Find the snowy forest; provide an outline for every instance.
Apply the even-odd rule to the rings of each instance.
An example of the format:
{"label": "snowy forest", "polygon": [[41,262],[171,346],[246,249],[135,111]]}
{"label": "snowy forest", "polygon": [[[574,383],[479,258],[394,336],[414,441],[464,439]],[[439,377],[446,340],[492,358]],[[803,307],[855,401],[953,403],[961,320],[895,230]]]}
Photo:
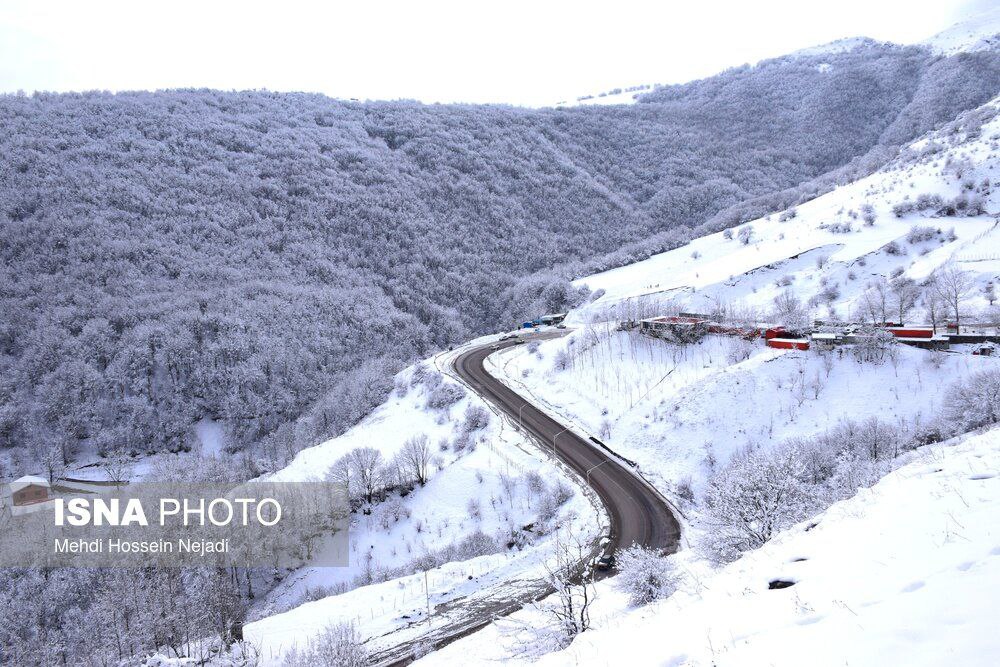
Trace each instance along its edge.
{"label": "snowy forest", "polygon": [[657,88],[631,106],[530,109],[500,106],[425,105],[412,102],[342,102],[318,95],[187,90],[161,92],[6,95],[0,104],[0,448],[19,448],[29,463],[57,455],[68,463],[84,447],[104,452],[123,447],[133,454],[190,448],[193,423],[207,417],[226,423],[235,448],[251,448],[269,465],[280,465],[294,452],[344,430],[382,401],[401,366],[473,335],[512,326],[522,315],[561,310],[587,297],[570,289],[568,280],[590,268],[622,264],[683,243],[702,225],[749,220],[762,196],[799,189],[838,167],[873,168],[903,142],[990,98],[1000,87],[1000,56],[990,52],[942,57],[920,48],[871,43],[845,53],[786,57],[691,83]]}

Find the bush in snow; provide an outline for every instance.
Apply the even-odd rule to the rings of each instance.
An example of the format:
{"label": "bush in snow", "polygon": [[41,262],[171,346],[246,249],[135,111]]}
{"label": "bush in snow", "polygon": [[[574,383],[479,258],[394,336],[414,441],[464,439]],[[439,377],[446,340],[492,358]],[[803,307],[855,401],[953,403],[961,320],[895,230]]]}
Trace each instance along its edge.
{"label": "bush in snow", "polygon": [[794,206],[781,213],[778,218],[778,222],[785,222],[789,220],[793,219],[797,217],[797,210]]}
{"label": "bush in snow", "polygon": [[466,410],[462,430],[468,433],[480,430],[489,425],[489,414],[486,408],[479,405],[470,405]]}
{"label": "bush in snow", "polygon": [[[572,490],[560,480],[553,488],[543,493],[537,509],[537,521],[539,534],[544,534],[553,528],[560,509],[564,505],[572,498]],[[530,487],[532,482],[529,478],[528,482]]]}
{"label": "bush in snow", "polygon": [[748,245],[752,239],[754,231],[753,227],[749,224],[739,228],[737,235],[738,239],[742,245]]}
{"label": "bush in snow", "polygon": [[911,244],[915,244],[932,240],[938,235],[940,234],[940,230],[927,226],[913,226],[906,235],[907,242]]}
{"label": "bush in snow", "polygon": [[1000,423],[1000,370],[989,370],[976,373],[964,381],[957,382],[946,395],[942,413],[942,417],[948,427],[955,433],[959,433],[982,427]]}
{"label": "bush in snow", "polygon": [[873,226],[876,219],[876,215],[874,209],[871,205],[866,203],[860,207],[862,218],[866,226]]}
{"label": "bush in snow", "polygon": [[894,360],[898,354],[897,339],[890,333],[883,329],[872,327],[867,327],[856,333],[856,341],[851,347],[851,353],[859,363],[868,363],[879,364],[887,360]]}
{"label": "bush in snow", "polygon": [[710,479],[704,502],[706,518],[710,528],[705,545],[711,557],[720,562],[727,562],[737,559],[741,553],[763,546],[776,532],[792,525],[806,515],[810,500],[801,481],[804,471],[802,462],[792,447],[768,455],[756,450],[748,450],[735,455],[728,465]]}
{"label": "bush in snow", "polygon": [[461,387],[453,383],[442,383],[430,392],[427,399],[427,407],[437,410],[442,410],[450,407],[461,400],[465,394]]}
{"label": "bush in snow", "polygon": [[728,228],[723,231],[723,238],[727,240],[731,240],[733,237],[733,233],[731,228]]}
{"label": "bush in snow", "polygon": [[676,590],[677,578],[672,563],[655,551],[638,545],[634,545],[616,555],[619,572],[616,582],[626,593],[632,606],[643,606],[656,600],[666,598]]}
{"label": "bush in snow", "polygon": [[282,664],[286,667],[313,667],[317,666],[364,667],[368,664],[368,652],[362,640],[352,625],[345,623],[339,623],[328,626],[302,648],[295,648],[287,653]]}
{"label": "bush in snow", "polygon": [[427,386],[430,390],[441,383],[441,374],[434,369],[433,367],[426,363],[419,363],[414,366],[410,378],[410,386],[414,387],[422,385]]}
{"label": "bush in snow", "polygon": [[899,256],[905,254],[904,250],[902,249],[896,241],[891,241],[883,247],[884,251],[889,255],[895,256]]}
{"label": "bush in snow", "polygon": [[754,342],[739,338],[729,338],[727,348],[727,360],[729,364],[735,364],[743,361],[749,358],[757,347]]}

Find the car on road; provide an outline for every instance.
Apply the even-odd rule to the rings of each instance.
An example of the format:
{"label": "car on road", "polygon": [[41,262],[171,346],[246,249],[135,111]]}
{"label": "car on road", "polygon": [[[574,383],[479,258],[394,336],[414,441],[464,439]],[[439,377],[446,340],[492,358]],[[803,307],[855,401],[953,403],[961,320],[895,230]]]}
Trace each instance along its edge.
{"label": "car on road", "polygon": [[565,324],[559,323],[561,324],[557,324],[556,327],[558,329],[565,329],[567,328]]}
{"label": "car on road", "polygon": [[499,339],[499,341],[504,341],[508,340],[517,339],[518,335],[514,333],[510,333],[502,336]]}
{"label": "car on road", "polygon": [[521,339],[517,338],[515,338],[514,343],[516,345],[520,345],[525,344],[525,341]]}
{"label": "car on road", "polygon": [[499,344],[495,344],[491,346],[491,350],[494,351],[501,349],[501,347]]}
{"label": "car on road", "polygon": [[596,563],[596,569],[600,571],[607,571],[611,569],[614,565],[614,557],[611,553],[606,553],[599,558]]}

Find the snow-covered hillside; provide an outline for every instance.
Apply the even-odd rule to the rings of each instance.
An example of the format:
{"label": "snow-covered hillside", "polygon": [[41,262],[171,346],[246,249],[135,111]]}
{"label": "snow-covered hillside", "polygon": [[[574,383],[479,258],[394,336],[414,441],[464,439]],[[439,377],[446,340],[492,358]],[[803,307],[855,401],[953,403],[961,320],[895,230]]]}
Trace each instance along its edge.
{"label": "snow-covered hillside", "polygon": [[[599,614],[594,629],[581,635],[567,650],[546,656],[538,665],[891,665],[991,665],[1000,649],[1000,638],[994,630],[997,620],[996,599],[1000,586],[1000,428],[926,448],[911,453],[909,463],[866,490],[786,532],[762,548],[715,573],[687,564],[680,590],[666,600],[638,610]],[[428,656],[420,665],[459,665],[472,654],[484,661],[501,658],[511,647],[501,624]],[[614,580],[602,585],[599,596],[613,597]],[[788,588],[770,589],[777,579],[794,584]]]}
{"label": "snow-covered hillside", "polygon": [[399,374],[392,397],[348,433],[301,452],[290,465],[272,476],[277,482],[327,479],[339,459],[362,446],[376,449],[388,465],[412,438],[426,436],[432,452],[429,481],[405,493],[394,491],[367,512],[354,512],[350,529],[350,563],[348,567],[305,567],[287,577],[258,605],[243,634],[259,648],[265,664],[280,664],[281,657],[292,647],[302,647],[326,627],[341,622],[355,623],[373,651],[415,637],[449,620],[437,617],[432,628],[422,625],[408,629],[413,619],[425,618],[428,599],[435,607],[466,596],[487,604],[498,590],[509,592],[542,576],[554,525],[559,524],[588,539],[598,535],[602,518],[588,494],[542,452],[533,446],[448,373],[450,360],[461,348],[416,365]]}
{"label": "snow-covered hillside", "polygon": [[[813,441],[849,422],[883,423],[886,430],[912,437],[939,417],[953,386],[981,373],[1000,371],[1000,360],[955,344],[948,353],[898,346],[880,363],[863,362],[848,345],[825,352],[780,350],[734,336],[709,335],[697,342],[670,342],[616,327],[619,321],[684,310],[768,318],[776,297],[789,294],[807,304],[812,318],[858,320],[860,300],[874,282],[909,277],[915,286],[948,266],[972,277],[962,309],[966,323],[994,321],[984,286],[1000,278],[1000,198],[995,192],[1000,121],[996,100],[908,147],[881,171],[797,207],[750,223],[738,230],[698,238],[682,248],[578,281],[595,291],[596,297],[566,318],[574,330],[563,338],[512,348],[492,357],[492,371],[527,398],[638,464],[641,474],[684,509],[689,547],[671,558],[686,581],[679,592],[652,607],[631,612],[611,582],[601,584],[593,631],[582,634],[569,649],[547,655],[542,664],[610,665],[623,663],[687,665],[798,664],[937,664],[954,658],[965,664],[987,664],[997,639],[983,629],[993,621],[992,600],[1000,580],[1000,488],[994,482],[1000,455],[1000,429],[883,459],[874,475],[838,497],[853,495],[716,572],[704,558],[714,524],[706,508],[706,490],[738,451],[778,452],[788,440]],[[537,621],[537,611],[528,610],[427,657],[428,665],[457,664],[471,654],[483,661],[537,658],[518,641],[519,630]],[[904,316],[909,324],[924,321],[922,308],[912,307]],[[962,596],[962,607],[944,611],[953,596]],[[872,488],[865,488],[882,473],[902,465]]]}
{"label": "snow-covered hillside", "polygon": [[[996,117],[1000,102],[996,99],[910,146],[896,159],[871,176],[843,186],[796,208],[747,223],[735,232],[721,232],[693,240],[690,244],[636,263],[576,281],[603,295],[588,306],[571,313],[570,322],[583,323],[645,310],[655,313],[658,304],[680,300],[692,311],[706,312],[723,303],[735,306],[766,306],[780,293],[790,289],[804,300],[816,297],[815,316],[847,318],[871,278],[903,274],[919,282],[948,261],[976,274],[980,286],[1000,274],[1000,233],[995,216],[1000,209],[1000,189],[993,183],[1000,178],[1000,118]],[[900,205],[926,208],[897,215],[893,209]],[[969,308],[980,308],[986,304],[976,295]]]}
{"label": "snow-covered hillside", "polygon": [[615,450],[638,463],[645,476],[667,494],[683,482],[698,492],[716,465],[725,464],[736,451],[752,445],[767,448],[790,438],[816,435],[844,421],[878,417],[906,431],[936,416],[949,385],[978,371],[1000,368],[1000,359],[959,353],[943,355],[903,346],[893,363],[861,364],[849,355],[777,350],[736,338],[709,336],[697,344],[677,345],[631,332],[617,332],[605,326],[582,328],[564,339],[543,343],[532,351],[520,346],[495,357],[493,371],[524,395],[586,431],[600,437]]}
{"label": "snow-covered hillside", "polygon": [[936,52],[945,55],[951,55],[961,52],[970,52],[1000,47],[1000,7],[994,2],[987,0],[987,2],[981,2],[978,10],[971,11],[968,17],[923,42]]}

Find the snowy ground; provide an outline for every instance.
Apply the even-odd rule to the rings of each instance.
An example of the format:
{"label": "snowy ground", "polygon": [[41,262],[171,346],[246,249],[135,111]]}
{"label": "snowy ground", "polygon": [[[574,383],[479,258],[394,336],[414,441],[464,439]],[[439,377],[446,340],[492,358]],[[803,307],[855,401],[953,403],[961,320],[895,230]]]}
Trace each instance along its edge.
{"label": "snowy ground", "polygon": [[[454,446],[466,407],[481,400],[469,393],[445,411],[427,408],[427,386],[411,385],[412,368],[400,374],[395,394],[361,423],[342,436],[301,452],[289,466],[273,476],[280,480],[323,479],[335,461],[352,448],[371,445],[389,459],[411,435],[426,434],[440,459],[426,486],[417,488],[405,498],[391,498],[377,507],[371,515],[355,514],[351,527],[351,565],[343,568],[304,567],[281,583],[256,610],[258,620],[245,626],[245,637],[261,648],[266,664],[278,662],[283,651],[306,640],[327,625],[341,621],[354,622],[373,648],[381,648],[442,626],[463,612],[450,606],[451,601],[472,597],[483,607],[511,597],[521,587],[532,587],[543,574],[552,538],[523,531],[523,527],[535,522],[541,494],[528,488],[526,474],[537,471],[548,489],[564,479],[574,493],[559,515],[580,535],[595,539],[605,519],[596,512],[592,498],[569,476],[492,411],[488,426],[475,434],[475,446],[457,452]],[[336,594],[361,575],[405,568],[417,558],[461,541],[477,531],[500,538],[518,530],[532,542],[527,546],[431,569],[425,582],[422,571]],[[437,369],[446,370],[457,351],[437,356],[432,363]],[[436,615],[429,627],[425,624],[428,595]],[[469,503],[478,502],[481,516],[472,517]],[[299,604],[307,595],[317,600]]]}
{"label": "snowy ground", "polygon": [[[823,195],[794,209],[748,223],[753,232],[747,244],[719,233],[701,237],[684,246],[637,263],[577,280],[576,284],[603,291],[602,297],[570,314],[570,324],[656,313],[666,302],[677,302],[696,312],[706,312],[721,304],[748,308],[769,306],[778,294],[790,289],[804,301],[830,288],[836,295],[812,309],[815,316],[849,318],[859,297],[873,277],[891,277],[895,271],[920,282],[948,261],[976,275],[977,285],[968,304],[971,311],[986,306],[978,291],[1000,274],[1000,236],[995,215],[1000,208],[1000,189],[992,183],[1000,178],[1000,117],[994,117],[977,131],[961,122],[915,142],[912,148],[877,173]],[[973,217],[930,217],[929,212],[912,212],[898,219],[891,210],[897,204],[927,194],[952,200],[961,195],[984,198],[987,213]],[[935,232],[929,240],[910,242],[906,237],[914,227],[929,227]],[[874,218],[870,225],[864,222],[863,205],[871,205]],[[1000,97],[982,108],[994,115],[1000,106]]]}
{"label": "snowy ground", "polygon": [[[681,590],[669,599],[640,610],[613,613],[620,596],[610,592],[614,580],[600,584],[599,596],[612,598],[595,617],[596,629],[581,636],[568,650],[546,656],[539,665],[888,665],[994,665],[1000,638],[993,630],[998,620],[996,602],[1000,584],[1000,428],[980,434],[921,449],[909,455],[909,462],[854,498],[839,503],[714,574],[680,564],[686,575]],[[482,663],[505,658],[513,648],[503,622],[426,657],[419,665],[465,665],[472,654]],[[789,589],[769,590],[769,583],[777,578],[795,582]]]}
{"label": "snowy ground", "polygon": [[[765,347],[763,341],[749,342],[710,334],[701,343],[683,346],[600,325],[577,330],[567,337],[532,346],[520,346],[495,357],[494,372],[511,385],[567,422],[599,437],[620,454],[638,462],[647,478],[667,494],[682,480],[689,480],[697,491],[712,470],[710,459],[722,466],[734,451],[751,444],[768,447],[789,438],[817,434],[848,418],[859,421],[874,416],[909,429],[935,415],[950,384],[980,370],[1000,367],[1000,358],[976,356],[963,352],[935,353],[899,345],[896,363],[861,364],[848,354],[784,351]],[[744,361],[734,361],[733,353],[749,355]],[[560,358],[567,360],[568,368],[557,368]]]}

